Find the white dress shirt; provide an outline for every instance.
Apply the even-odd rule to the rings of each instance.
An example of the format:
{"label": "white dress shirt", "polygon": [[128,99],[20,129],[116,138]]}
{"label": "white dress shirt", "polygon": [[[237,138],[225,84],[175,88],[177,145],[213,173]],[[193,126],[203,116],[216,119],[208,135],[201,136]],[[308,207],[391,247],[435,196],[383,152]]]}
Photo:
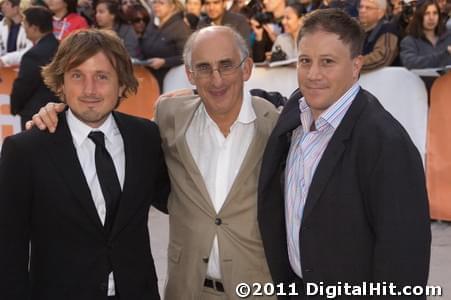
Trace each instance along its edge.
{"label": "white dress shirt", "polygon": [[[217,125],[209,116],[203,104],[201,104],[195,113],[185,135],[188,146],[196,164],[200,171],[209,194],[211,200],[216,212],[219,213],[224,203],[232,185],[239,171],[245,156],[255,134],[255,122],[256,116],[251,101],[250,95],[244,95],[240,112],[237,119],[230,128],[230,132],[227,137],[224,136]],[[221,279],[219,249],[217,236],[215,236],[209,259],[207,271],[207,276],[217,279]]]}
{"label": "white dress shirt", "polygon": [[[125,170],[125,160],[124,143],[116,123],[111,113],[103,124],[97,128],[92,128],[78,119],[69,109],[66,113],[68,126],[70,130],[79,161],[90,190],[97,212],[103,225],[105,221],[106,211],[105,201],[97,175],[95,164],[95,144],[88,136],[91,131],[102,131],[105,136],[105,145],[113,160],[120,184],[123,189]],[[114,275],[110,272],[108,286],[108,296],[115,296]]]}

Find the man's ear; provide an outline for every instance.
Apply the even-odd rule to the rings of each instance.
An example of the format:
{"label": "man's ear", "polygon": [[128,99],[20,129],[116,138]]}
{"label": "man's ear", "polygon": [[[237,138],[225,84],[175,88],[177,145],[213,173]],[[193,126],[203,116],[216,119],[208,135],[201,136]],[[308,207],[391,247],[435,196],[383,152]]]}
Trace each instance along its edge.
{"label": "man's ear", "polygon": [[362,69],[363,63],[364,60],[362,55],[359,55],[353,59],[353,76],[356,81],[359,77],[361,69]]}
{"label": "man's ear", "polygon": [[192,85],[195,85],[194,76],[193,71],[192,73],[186,64],[185,66],[185,70],[187,77],[189,81]]}
{"label": "man's ear", "polygon": [[126,88],[124,85],[120,87],[119,88],[119,96],[120,98],[124,97],[124,92]]}
{"label": "man's ear", "polygon": [[248,59],[247,57],[243,63],[242,67],[243,77],[243,81],[248,81],[251,76],[253,68],[253,62],[252,58],[248,57]]}

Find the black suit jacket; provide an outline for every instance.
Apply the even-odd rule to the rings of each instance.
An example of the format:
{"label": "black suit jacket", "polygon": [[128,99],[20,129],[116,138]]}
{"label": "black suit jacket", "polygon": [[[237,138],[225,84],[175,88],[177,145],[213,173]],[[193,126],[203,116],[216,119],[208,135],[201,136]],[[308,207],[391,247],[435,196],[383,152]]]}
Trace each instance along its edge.
{"label": "black suit jacket", "polygon": [[18,76],[14,82],[11,95],[11,111],[13,115],[18,114],[29,118],[48,102],[59,102],[59,99],[49,89],[44,83],[41,74],[41,68],[49,63],[52,59],[58,48],[58,41],[51,32],[38,41],[38,43],[23,55]]}
{"label": "black suit jacket", "polygon": [[99,218],[87,184],[63,113],[60,117],[60,122],[55,134],[31,130],[8,138],[4,141],[0,163],[0,291],[2,299],[21,300],[31,299],[54,300],[92,300],[107,299],[109,264],[112,264],[116,287],[122,300],[159,299],[156,274],[150,248],[149,233],[147,227],[149,205],[156,205],[165,211],[169,188],[168,177],[161,148],[158,127],[152,122],[118,113],[114,115],[124,142],[125,154],[125,181],[112,233],[107,237]]}
{"label": "black suit jacket", "polygon": [[[431,238],[428,205],[423,167],[420,156],[405,130],[382,106],[376,98],[365,90],[360,90],[330,141],[318,165],[307,196],[300,233],[300,255],[304,282],[323,282],[329,284],[343,283],[360,284],[364,281],[371,282],[392,282],[398,285],[425,285],[428,277]],[[289,265],[286,235],[284,205],[284,170],[291,139],[291,132],[300,125],[299,93],[295,93],[285,107],[270,138],[264,154],[258,192],[258,220],[270,269],[275,282],[291,282],[295,275]],[[372,297],[355,297],[351,299],[368,299]],[[417,299],[412,296],[408,299]]]}

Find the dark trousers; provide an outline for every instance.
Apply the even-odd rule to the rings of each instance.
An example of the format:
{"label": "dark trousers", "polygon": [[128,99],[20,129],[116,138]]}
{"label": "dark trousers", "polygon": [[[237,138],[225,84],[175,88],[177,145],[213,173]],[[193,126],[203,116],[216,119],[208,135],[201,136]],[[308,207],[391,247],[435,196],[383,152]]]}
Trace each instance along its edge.
{"label": "dark trousers", "polygon": [[296,291],[298,295],[292,296],[291,295],[290,300],[304,300],[306,299],[305,294],[304,283],[302,279],[296,276],[293,281],[296,285]]}

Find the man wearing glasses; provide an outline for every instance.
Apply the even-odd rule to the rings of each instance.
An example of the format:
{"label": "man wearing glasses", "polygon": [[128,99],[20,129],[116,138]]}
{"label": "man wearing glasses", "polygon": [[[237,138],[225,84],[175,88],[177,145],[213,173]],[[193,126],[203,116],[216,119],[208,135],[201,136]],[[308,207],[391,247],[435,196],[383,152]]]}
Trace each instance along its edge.
{"label": "man wearing glasses", "polygon": [[259,282],[263,284],[271,281],[257,224],[257,184],[263,150],[269,135],[278,117],[276,109],[267,101],[244,93],[243,84],[251,76],[252,64],[246,43],[240,35],[229,27],[213,26],[196,31],[185,44],[184,58],[187,75],[191,83],[196,86],[198,95],[167,98],[157,103],[156,120],[160,127],[165,155],[172,183],[169,203],[170,223],[170,240],[168,254],[168,279],[165,299],[236,299],[235,288],[239,282]]}
{"label": "man wearing glasses", "polygon": [[361,25],[365,31],[365,40],[363,50],[363,62],[362,71],[371,71],[386,66],[390,66],[395,60],[398,54],[398,34],[393,25],[389,23],[385,20],[385,16],[387,4],[386,0],[361,0],[359,8],[359,20]]}

